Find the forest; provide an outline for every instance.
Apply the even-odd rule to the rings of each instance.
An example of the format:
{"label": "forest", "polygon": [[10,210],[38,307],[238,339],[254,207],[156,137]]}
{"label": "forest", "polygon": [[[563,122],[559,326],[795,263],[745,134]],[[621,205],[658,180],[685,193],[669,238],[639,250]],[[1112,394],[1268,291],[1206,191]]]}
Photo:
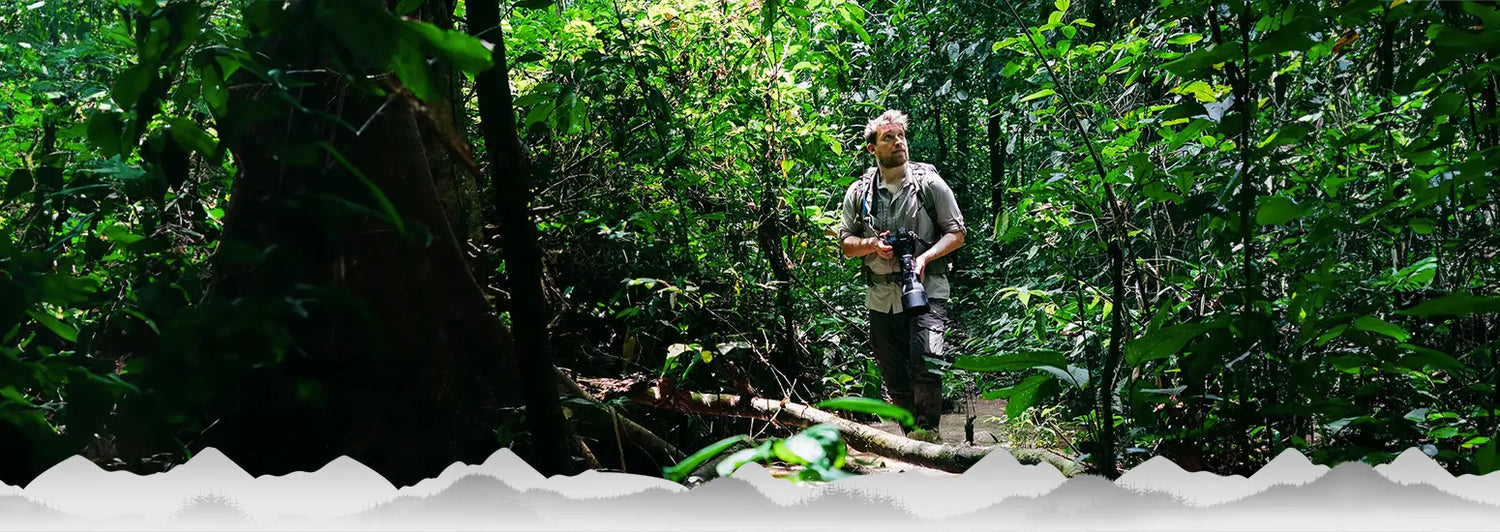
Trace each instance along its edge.
{"label": "forest", "polygon": [[[403,486],[509,447],[546,475],[602,469],[683,479],[716,463],[782,463],[806,481],[879,470],[854,450],[958,472],[991,449],[1108,477],[1160,455],[1188,470],[1248,475],[1287,448],[1321,463],[1384,462],[1415,446],[1456,474],[1500,470],[1500,274],[1496,168],[1500,168],[1500,5],[1493,1],[1377,0],[517,0],[0,0],[0,482],[21,486],[67,456],[82,455],[110,470],[161,472],[212,446],[255,475],[312,470],[349,455]],[[862,131],[886,109],[907,112],[910,160],[931,164],[951,188],[966,225],[964,245],[951,255],[951,299],[944,356],[929,359],[961,437],[921,443],[880,427],[910,423],[911,412],[889,405],[873,352],[860,262],[840,253],[839,214],[848,187],[875,164]]]}

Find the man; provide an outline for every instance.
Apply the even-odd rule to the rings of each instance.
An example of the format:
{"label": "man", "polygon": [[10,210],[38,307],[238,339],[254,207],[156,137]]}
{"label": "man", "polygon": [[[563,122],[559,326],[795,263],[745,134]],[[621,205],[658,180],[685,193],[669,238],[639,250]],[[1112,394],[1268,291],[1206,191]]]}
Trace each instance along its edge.
{"label": "man", "polygon": [[[891,109],[867,123],[864,130],[867,151],[873,155],[877,164],[849,186],[843,203],[839,236],[843,253],[848,258],[862,257],[873,349],[890,402],[915,413],[917,427],[909,436],[934,442],[943,404],[941,372],[926,363],[926,357],[941,358],[950,296],[947,255],[964,244],[965,226],[953,193],[932,165],[908,161],[907,115]],[[902,310],[899,259],[881,237],[904,228],[915,232],[918,238],[914,268],[926,289],[929,300],[928,311],[909,315]]]}

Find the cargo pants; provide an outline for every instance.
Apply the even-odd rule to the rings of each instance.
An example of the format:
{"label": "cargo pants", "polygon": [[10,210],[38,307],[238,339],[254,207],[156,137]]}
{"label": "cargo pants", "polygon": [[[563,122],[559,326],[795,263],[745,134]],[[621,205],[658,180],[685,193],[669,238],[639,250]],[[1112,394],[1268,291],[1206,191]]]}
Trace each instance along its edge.
{"label": "cargo pants", "polygon": [[928,312],[913,316],[902,313],[869,312],[872,350],[883,378],[884,387],[890,403],[908,410],[914,414],[919,428],[935,431],[943,411],[942,370],[927,363],[927,357],[941,360],[948,319],[948,299],[930,299]]}

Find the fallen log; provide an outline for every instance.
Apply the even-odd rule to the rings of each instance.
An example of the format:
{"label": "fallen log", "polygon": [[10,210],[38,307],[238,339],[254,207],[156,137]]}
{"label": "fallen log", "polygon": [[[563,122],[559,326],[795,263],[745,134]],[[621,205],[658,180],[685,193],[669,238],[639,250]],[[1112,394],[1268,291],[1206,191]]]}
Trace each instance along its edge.
{"label": "fallen log", "polygon": [[678,463],[686,457],[684,453],[652,432],[620,414],[609,406],[602,403],[593,395],[583,389],[576,381],[561,370],[557,370],[556,377],[559,390],[565,395],[585,399],[594,408],[612,419],[614,426],[612,430],[632,443],[647,451],[661,463]]}
{"label": "fallen log", "polygon": [[637,387],[626,394],[627,399],[640,404],[695,414],[727,416],[764,420],[801,427],[827,423],[836,426],[849,446],[861,451],[883,456],[920,466],[956,473],[963,473],[992,451],[1005,450],[1023,464],[1049,464],[1069,477],[1082,473],[1083,468],[1067,458],[1050,451],[1037,449],[1011,449],[1000,446],[974,447],[936,444],[910,439],[845,419],[828,412],[804,404],[731,394],[716,394],[674,390],[663,391],[659,386]]}

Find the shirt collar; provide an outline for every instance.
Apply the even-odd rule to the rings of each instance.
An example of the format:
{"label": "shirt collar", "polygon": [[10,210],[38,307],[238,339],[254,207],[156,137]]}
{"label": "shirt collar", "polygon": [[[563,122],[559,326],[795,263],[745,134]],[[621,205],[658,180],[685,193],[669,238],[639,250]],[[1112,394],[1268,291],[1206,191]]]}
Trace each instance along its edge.
{"label": "shirt collar", "polygon": [[[910,162],[907,163],[905,174],[902,179],[899,191],[902,192],[917,185],[917,180],[915,176]],[[878,183],[877,186],[880,191],[888,191],[883,183],[883,178],[880,174],[879,168],[877,165],[875,178]]]}

